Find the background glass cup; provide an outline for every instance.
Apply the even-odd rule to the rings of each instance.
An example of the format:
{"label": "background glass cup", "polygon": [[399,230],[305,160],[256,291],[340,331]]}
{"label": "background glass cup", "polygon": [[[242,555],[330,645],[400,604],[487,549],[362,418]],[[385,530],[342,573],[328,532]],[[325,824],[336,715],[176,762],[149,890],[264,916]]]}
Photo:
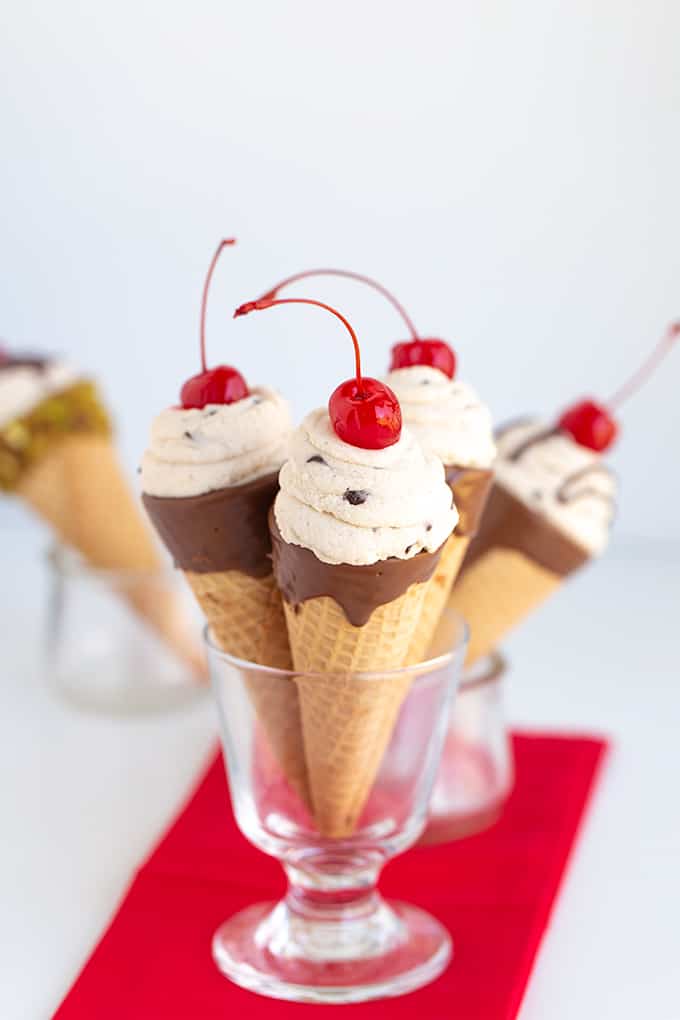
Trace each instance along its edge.
{"label": "background glass cup", "polygon": [[428,824],[420,840],[421,844],[441,843],[463,838],[488,828],[498,820],[513,786],[514,778],[512,747],[506,724],[503,700],[503,681],[507,671],[507,663],[499,653],[494,653],[463,671],[456,700],[452,708],[439,770],[432,794]]}
{"label": "background glass cup", "polygon": [[[440,923],[416,907],[384,901],[375,888],[383,863],[413,844],[425,826],[428,804],[442,749],[451,702],[465,652],[466,626],[460,617],[456,646],[436,660],[388,673],[347,674],[336,677],[280,671],[235,659],[217,649],[206,630],[209,666],[218,705],[224,753],[236,822],[252,844],[280,860],[290,884],[282,902],[252,905],[222,924],[213,938],[213,955],[220,970],[238,984],[274,998],[325,1003],[355,1002],[405,993],[431,981],[446,967],[451,955],[451,939]],[[320,835],[307,797],[286,780],[291,758],[266,735],[273,732],[262,693],[279,693],[276,703],[297,698],[307,685],[331,680],[346,697],[368,685],[398,684],[405,693],[395,722],[376,756],[380,763],[354,829],[338,837]],[[329,735],[328,759],[343,751]]]}
{"label": "background glass cup", "polygon": [[58,693],[80,708],[118,714],[129,714],[170,709],[183,705],[207,692],[207,669],[200,639],[200,614],[179,572],[170,568],[145,572],[103,570],[90,567],[73,550],[57,545],[48,554],[50,574],[46,663]]}

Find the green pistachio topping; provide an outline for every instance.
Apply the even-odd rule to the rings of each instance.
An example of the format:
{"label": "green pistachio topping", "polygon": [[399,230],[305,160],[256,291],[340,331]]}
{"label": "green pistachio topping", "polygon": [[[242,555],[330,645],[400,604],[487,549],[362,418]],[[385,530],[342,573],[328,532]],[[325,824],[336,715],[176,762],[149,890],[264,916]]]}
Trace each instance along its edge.
{"label": "green pistachio topping", "polygon": [[95,386],[91,381],[83,380],[43,400],[27,414],[0,427],[0,490],[10,491],[16,488],[23,474],[67,436],[75,434],[90,434],[111,435],[111,425],[108,415],[101,403]]}

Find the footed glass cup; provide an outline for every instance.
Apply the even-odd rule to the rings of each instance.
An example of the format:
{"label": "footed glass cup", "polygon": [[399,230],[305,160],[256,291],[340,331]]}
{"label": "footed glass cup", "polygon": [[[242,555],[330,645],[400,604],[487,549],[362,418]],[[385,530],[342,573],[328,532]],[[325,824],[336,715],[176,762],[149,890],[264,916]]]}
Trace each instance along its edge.
{"label": "footed glass cup", "polygon": [[[219,711],[224,754],[235,817],[242,832],[255,846],[280,860],[288,880],[288,892],[280,902],[256,903],[226,921],[213,936],[213,955],[219,969],[236,984],[274,998],[321,1003],[350,1003],[407,993],[435,979],[449,963],[452,951],[451,937],[439,922],[420,909],[404,903],[384,901],[376,886],[383,864],[415,843],[425,826],[430,795],[439,764],[452,700],[465,652],[468,629],[460,617],[456,639],[448,653],[426,663],[390,672],[328,676],[281,671],[235,659],[217,648],[206,630],[209,666]],[[336,786],[340,794],[352,790],[352,822],[340,835],[321,834],[336,831],[328,808],[314,810]],[[338,711],[329,705],[327,751],[316,738],[324,733],[323,717],[309,711],[309,697],[316,697],[317,684],[338,692]],[[365,725],[375,699],[398,690],[388,727]],[[311,755],[303,752],[303,721],[307,747],[316,746]]]}

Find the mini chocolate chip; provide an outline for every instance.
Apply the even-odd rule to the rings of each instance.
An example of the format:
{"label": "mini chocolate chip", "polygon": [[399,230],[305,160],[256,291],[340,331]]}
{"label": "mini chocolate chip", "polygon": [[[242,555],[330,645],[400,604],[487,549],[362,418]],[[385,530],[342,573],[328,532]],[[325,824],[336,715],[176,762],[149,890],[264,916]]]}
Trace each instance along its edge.
{"label": "mini chocolate chip", "polygon": [[414,547],[415,543],[411,543],[413,544],[408,545],[405,550],[405,555],[409,555],[408,554],[411,550]]}
{"label": "mini chocolate chip", "polygon": [[307,459],[307,463],[318,463],[324,465],[327,463],[322,456],[318,455],[313,455]]}
{"label": "mini chocolate chip", "polygon": [[368,492],[364,490],[351,490],[347,489],[343,495],[343,499],[352,505],[355,506],[365,503],[368,497]]}
{"label": "mini chocolate chip", "polygon": [[216,409],[214,409],[208,412],[208,416],[213,416],[217,414],[218,413]]}
{"label": "mini chocolate chip", "polygon": [[262,398],[258,396],[254,396],[256,397],[253,397],[252,404],[255,405],[259,404],[262,402]]}
{"label": "mini chocolate chip", "polygon": [[184,437],[190,440],[193,440],[193,436],[192,435],[189,431],[185,431],[184,433]]}
{"label": "mini chocolate chip", "polygon": [[431,382],[431,380],[429,379],[422,379],[421,381],[421,385],[429,385]]}
{"label": "mini chocolate chip", "polygon": [[433,526],[431,523],[427,523],[426,526],[426,532],[430,532],[431,531]]}

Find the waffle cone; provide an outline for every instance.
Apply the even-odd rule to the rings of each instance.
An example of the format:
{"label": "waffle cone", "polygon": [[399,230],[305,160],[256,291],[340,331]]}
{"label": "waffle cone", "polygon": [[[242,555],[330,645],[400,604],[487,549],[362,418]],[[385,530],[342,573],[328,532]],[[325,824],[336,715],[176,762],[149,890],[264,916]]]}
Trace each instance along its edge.
{"label": "waffle cone", "polygon": [[[223,650],[238,658],[279,669],[291,670],[292,662],[281,597],[272,574],[259,578],[234,570],[207,573],[185,571],[185,575],[206,617],[216,641]],[[270,677],[253,671],[245,674],[245,682],[257,717],[271,750],[290,785],[308,805],[309,801],[297,688],[293,682],[281,677]]]}
{"label": "waffle cone", "polygon": [[466,535],[458,535],[454,533],[448,539],[443,549],[439,563],[427,588],[417,628],[408,653],[408,661],[412,663],[422,662],[426,659],[442,614],[461,566],[471,538]]}
{"label": "waffle cone", "polygon": [[284,601],[294,666],[302,675],[297,677],[303,738],[315,822],[322,836],[340,838],[352,834],[373,784],[411,680],[406,677],[389,677],[359,680],[355,673],[394,670],[409,663],[409,651],[431,581],[411,585],[402,596],[374,610],[365,626],[354,627],[334,599],[324,596],[310,599],[295,607]]}
{"label": "waffle cone", "polygon": [[[502,637],[561,586],[563,577],[534,562],[518,551],[503,547],[492,547],[466,567],[454,587],[447,604],[466,619],[470,628],[470,640],[466,662],[468,666],[495,650]],[[446,634],[446,620],[442,619],[431,647],[432,654],[438,654],[450,647]]]}
{"label": "waffle cone", "polygon": [[45,520],[64,543],[76,549],[90,565],[98,569],[130,572],[130,583],[121,585],[121,594],[183,660],[197,673],[204,674],[205,668],[199,649],[187,629],[181,602],[174,591],[161,582],[161,563],[151,531],[122,469],[110,438],[96,434],[74,434],[63,439],[21,477],[16,493]]}

